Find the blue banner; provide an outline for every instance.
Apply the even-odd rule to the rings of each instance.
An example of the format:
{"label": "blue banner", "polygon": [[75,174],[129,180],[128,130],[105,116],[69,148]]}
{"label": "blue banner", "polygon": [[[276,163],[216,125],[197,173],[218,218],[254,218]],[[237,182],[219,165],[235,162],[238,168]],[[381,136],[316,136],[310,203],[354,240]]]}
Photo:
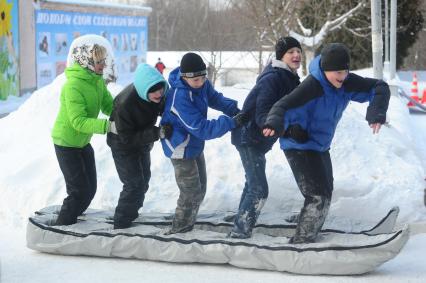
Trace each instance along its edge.
{"label": "blue banner", "polygon": [[139,63],[146,62],[147,44],[147,17],[119,16],[106,15],[94,13],[79,13],[51,10],[38,10],[35,15],[36,33],[37,79],[37,87],[39,88],[50,83],[53,79],[64,71],[66,64],[69,47],[74,39],[82,35],[89,34],[96,34],[101,35],[109,40],[113,49],[118,73],[118,83],[126,84],[132,81],[134,71]]}
{"label": "blue banner", "polygon": [[19,38],[18,17],[18,0],[0,0],[0,78],[0,100],[5,100],[10,95],[19,95],[19,43],[18,36]]}

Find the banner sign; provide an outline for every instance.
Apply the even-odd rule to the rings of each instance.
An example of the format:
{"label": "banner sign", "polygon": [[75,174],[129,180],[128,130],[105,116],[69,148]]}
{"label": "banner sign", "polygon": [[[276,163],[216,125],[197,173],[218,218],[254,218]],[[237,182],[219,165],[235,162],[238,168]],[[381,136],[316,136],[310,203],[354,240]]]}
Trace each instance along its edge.
{"label": "banner sign", "polygon": [[37,79],[37,89],[50,83],[53,79],[64,71],[66,64],[69,47],[74,39],[82,35],[89,34],[96,34],[101,35],[109,40],[113,49],[115,58],[115,62],[119,76],[118,83],[122,84],[126,84],[132,81],[134,71],[139,63],[146,62],[147,44],[147,17],[121,16],[117,16],[92,13],[80,13],[51,10],[37,10],[35,15],[36,33]]}
{"label": "banner sign", "polygon": [[9,95],[14,95],[19,96],[19,43],[18,36],[19,38],[18,17],[18,0],[0,0],[0,100],[6,100]]}

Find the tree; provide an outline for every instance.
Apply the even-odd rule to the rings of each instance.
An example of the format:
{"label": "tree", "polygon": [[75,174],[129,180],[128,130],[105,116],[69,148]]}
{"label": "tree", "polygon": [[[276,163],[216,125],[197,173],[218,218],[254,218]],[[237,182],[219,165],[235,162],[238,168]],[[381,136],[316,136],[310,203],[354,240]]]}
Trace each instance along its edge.
{"label": "tree", "polygon": [[282,35],[288,34],[288,29],[294,25],[294,20],[293,16],[300,4],[298,0],[280,0],[276,1],[272,0],[233,0],[232,2],[242,16],[250,22],[254,30],[255,50],[259,52],[258,62],[259,64],[259,74],[263,68],[263,51],[272,50],[275,43]]}
{"label": "tree", "polygon": [[[272,51],[275,43],[278,38],[285,35],[291,35],[295,37],[302,43],[305,59],[305,66],[308,66],[310,60],[325,43],[332,42],[343,42],[351,48],[352,64],[353,69],[371,65],[371,30],[370,7],[367,0],[229,0],[221,1],[222,5],[218,9],[215,0],[147,0],[147,5],[154,8],[149,18],[149,50],[180,50],[211,51],[211,57],[204,59],[220,69],[218,51],[230,50],[241,51],[259,51],[259,72],[263,69],[262,52],[267,51]],[[425,0],[398,0],[397,62],[399,67],[408,53],[409,47],[413,45],[423,24],[423,17],[418,7]]]}
{"label": "tree", "polygon": [[273,46],[279,37],[285,35],[289,35],[294,37],[299,40],[303,48],[305,59],[305,70],[314,56],[315,51],[324,41],[329,34],[343,27],[349,18],[353,17],[365,6],[366,0],[361,0],[351,5],[344,4],[348,1],[330,0],[248,0],[242,1],[234,0],[237,5],[246,11],[247,18],[252,19],[259,48],[262,52],[264,46]]}
{"label": "tree", "polygon": [[214,84],[221,74],[222,64],[223,66],[221,52],[228,50],[241,50],[241,46],[246,46],[250,40],[248,24],[241,20],[236,11],[229,1],[220,1],[220,5],[216,0],[192,0],[182,1],[160,0],[151,0],[147,2],[153,9],[150,19],[149,46],[150,50],[200,51],[208,51],[210,55],[202,57],[209,67],[211,78],[211,82]]}
{"label": "tree", "polygon": [[152,11],[149,17],[149,30],[148,37],[149,35],[148,46],[148,50],[155,50],[159,51],[164,50],[180,50],[173,47],[176,45],[177,37],[177,27],[178,21],[181,15],[182,10],[178,2],[179,1],[167,0],[148,0],[147,5],[151,7]]}
{"label": "tree", "polygon": [[298,25],[298,29],[289,30],[289,34],[299,40],[304,48],[305,62],[305,70],[306,72],[310,62],[323,44],[330,35],[341,29],[345,29],[353,33],[353,28],[346,27],[346,23],[352,18],[356,17],[361,12],[364,7],[368,6],[364,0],[358,1],[321,0],[320,0],[309,1],[304,1],[304,4],[300,11],[296,14],[296,21]]}
{"label": "tree", "polygon": [[[371,31],[370,26],[371,20],[369,7],[364,7],[360,13],[350,19],[343,28],[328,36],[325,42],[334,42],[338,41],[344,43],[351,48],[351,68],[355,69],[370,66],[372,61],[371,46]],[[424,19],[419,6],[423,0],[398,0],[397,15],[397,68],[400,68],[405,57],[407,56],[409,48],[416,42],[419,33],[423,27]],[[384,20],[384,4],[382,4],[383,18]]]}
{"label": "tree", "polygon": [[[410,47],[416,42],[419,37],[419,33],[422,31],[424,24],[424,18],[422,13],[422,9],[419,9],[422,5],[424,10],[425,6],[425,2],[421,0],[402,0],[398,1],[397,26],[397,67],[402,67],[404,59],[407,57]],[[424,57],[425,56],[423,52],[418,52],[424,50],[424,45],[422,45],[421,49],[417,49],[418,54]],[[418,62],[413,61],[414,65]],[[424,68],[424,65],[421,65],[421,68]]]}

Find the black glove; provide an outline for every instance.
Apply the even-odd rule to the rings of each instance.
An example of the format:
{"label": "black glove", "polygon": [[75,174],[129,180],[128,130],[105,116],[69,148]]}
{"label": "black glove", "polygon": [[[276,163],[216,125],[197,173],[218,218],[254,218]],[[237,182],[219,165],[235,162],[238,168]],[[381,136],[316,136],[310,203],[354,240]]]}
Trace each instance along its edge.
{"label": "black glove", "polygon": [[236,115],[242,111],[237,107],[234,111],[234,112],[229,115],[230,114],[224,113],[227,114],[228,116],[232,116],[232,117]]}
{"label": "black glove", "polygon": [[139,131],[137,135],[137,139],[140,144],[147,144],[152,143],[158,140],[159,138],[160,132],[160,128],[155,126],[147,128],[145,130],[141,131]]}
{"label": "black glove", "polygon": [[290,125],[286,130],[283,135],[283,137],[292,139],[298,143],[306,143],[309,139],[309,137],[307,131],[302,128],[299,124],[293,124],[295,125]]}
{"label": "black glove", "polygon": [[234,120],[236,127],[237,128],[242,126],[249,122],[249,118],[250,118],[248,113],[240,112],[231,118]]}
{"label": "black glove", "polygon": [[159,135],[160,139],[168,139],[172,136],[173,130],[173,128],[171,124],[165,124],[160,126]]}

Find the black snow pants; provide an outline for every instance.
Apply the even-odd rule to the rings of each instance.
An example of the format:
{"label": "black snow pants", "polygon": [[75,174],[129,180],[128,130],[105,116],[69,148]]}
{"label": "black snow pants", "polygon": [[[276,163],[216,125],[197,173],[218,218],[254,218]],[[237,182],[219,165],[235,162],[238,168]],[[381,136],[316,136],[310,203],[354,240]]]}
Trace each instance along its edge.
{"label": "black snow pants", "polygon": [[64,200],[58,217],[55,225],[70,225],[77,222],[77,217],[83,213],[87,209],[96,193],[97,183],[96,168],[93,148],[89,144],[82,148],[65,147],[56,145],[54,145],[57,158],[59,165],[64,177],[66,185],[66,190],[68,195]]}
{"label": "black snow pants", "polygon": [[131,226],[131,222],[138,217],[138,211],[143,205],[146,192],[148,191],[151,174],[150,165],[151,167],[150,152],[153,147],[152,143],[143,146],[137,149],[128,150],[111,148],[114,161],[120,179],[123,184],[123,188],[119,198],[118,204],[115,210],[114,219],[114,228],[117,229],[127,228]]}
{"label": "black snow pants", "polygon": [[286,156],[298,186],[305,199],[303,207],[301,211],[299,220],[294,237],[291,240],[292,243],[297,243],[314,242],[323,225],[329,210],[333,187],[333,177],[332,166],[329,151],[321,152],[309,150],[283,150]]}

